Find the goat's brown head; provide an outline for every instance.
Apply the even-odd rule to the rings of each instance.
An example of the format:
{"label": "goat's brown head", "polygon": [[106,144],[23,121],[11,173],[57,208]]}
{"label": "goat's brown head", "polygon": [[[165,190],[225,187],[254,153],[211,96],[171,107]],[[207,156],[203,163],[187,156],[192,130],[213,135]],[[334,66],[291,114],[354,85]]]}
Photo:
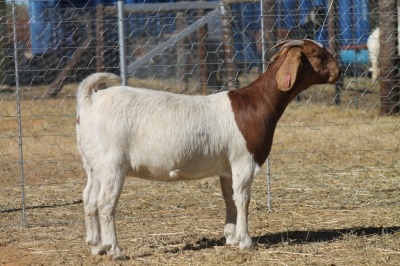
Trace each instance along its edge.
{"label": "goat's brown head", "polygon": [[290,91],[295,84],[301,85],[295,93],[298,93],[312,85],[328,83],[334,84],[340,77],[340,68],[334,56],[320,44],[310,40],[286,40],[279,43],[274,47],[279,47],[280,50],[270,61],[280,61],[280,65],[277,71],[276,78],[279,89],[283,91]]}

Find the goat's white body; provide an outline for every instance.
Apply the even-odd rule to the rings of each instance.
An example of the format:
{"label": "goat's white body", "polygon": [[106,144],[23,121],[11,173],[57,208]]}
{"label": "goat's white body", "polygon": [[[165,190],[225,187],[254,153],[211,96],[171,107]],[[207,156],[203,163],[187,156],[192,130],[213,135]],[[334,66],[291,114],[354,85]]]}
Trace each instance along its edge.
{"label": "goat's white body", "polygon": [[98,168],[104,164],[100,158],[110,161],[111,153],[117,152],[112,157],[120,165],[125,165],[129,161],[128,175],[152,180],[167,181],[174,181],[203,178],[216,175],[221,176],[231,176],[231,163],[240,160],[248,162],[252,160],[252,155],[246,151],[246,143],[236,124],[229,99],[226,92],[208,96],[188,96],[150,90],[118,86],[97,92],[87,110],[79,110],[81,124],[77,127],[80,149],[85,151],[84,156],[92,162],[99,163]]}
{"label": "goat's white body", "polygon": [[[247,215],[250,196],[250,186],[253,178],[260,168],[246,148],[246,142],[236,123],[227,91],[208,96],[187,96],[165,92],[119,86],[115,86],[89,95],[82,95],[87,88],[78,89],[78,116],[77,131],[78,145],[88,177],[88,181],[84,194],[87,234],[87,242],[92,245],[92,252],[96,255],[105,251],[117,258],[124,256],[117,245],[114,221],[114,210],[123,186],[125,175],[129,175],[150,180],[168,181],[191,180],[213,176],[221,176],[221,186],[227,205],[227,220],[224,232],[228,244],[238,244],[242,248],[249,248],[253,243],[248,234]],[[93,82],[116,78],[107,74],[96,74],[89,77]],[[236,219],[236,206],[238,210]]]}

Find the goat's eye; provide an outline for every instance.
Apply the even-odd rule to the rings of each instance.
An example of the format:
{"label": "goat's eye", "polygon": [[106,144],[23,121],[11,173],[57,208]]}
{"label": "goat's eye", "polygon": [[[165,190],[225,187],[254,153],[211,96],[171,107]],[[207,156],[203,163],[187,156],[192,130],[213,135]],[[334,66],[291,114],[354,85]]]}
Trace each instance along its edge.
{"label": "goat's eye", "polygon": [[316,55],[312,57],[315,61],[321,61],[321,57],[320,56],[316,56]]}

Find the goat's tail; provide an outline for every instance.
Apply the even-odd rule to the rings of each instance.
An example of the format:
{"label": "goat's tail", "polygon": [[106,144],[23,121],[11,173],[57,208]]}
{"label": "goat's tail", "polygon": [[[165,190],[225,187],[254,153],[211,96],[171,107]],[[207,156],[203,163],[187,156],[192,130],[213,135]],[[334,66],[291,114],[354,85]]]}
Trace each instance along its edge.
{"label": "goat's tail", "polygon": [[77,91],[77,104],[79,108],[90,106],[92,99],[93,95],[93,91],[101,90],[102,89],[107,88],[107,84],[112,83],[121,82],[121,78],[115,74],[109,73],[94,73],[82,81]]}

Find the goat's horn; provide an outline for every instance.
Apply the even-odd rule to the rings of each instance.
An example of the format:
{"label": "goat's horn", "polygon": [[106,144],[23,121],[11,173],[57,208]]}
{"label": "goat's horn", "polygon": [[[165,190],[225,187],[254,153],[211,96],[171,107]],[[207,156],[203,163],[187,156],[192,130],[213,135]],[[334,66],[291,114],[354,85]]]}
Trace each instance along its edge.
{"label": "goat's horn", "polygon": [[271,48],[272,49],[276,49],[274,48],[280,47],[280,51],[281,50],[287,47],[298,46],[302,46],[304,45],[304,41],[302,40],[285,40],[281,42],[280,42]]}

